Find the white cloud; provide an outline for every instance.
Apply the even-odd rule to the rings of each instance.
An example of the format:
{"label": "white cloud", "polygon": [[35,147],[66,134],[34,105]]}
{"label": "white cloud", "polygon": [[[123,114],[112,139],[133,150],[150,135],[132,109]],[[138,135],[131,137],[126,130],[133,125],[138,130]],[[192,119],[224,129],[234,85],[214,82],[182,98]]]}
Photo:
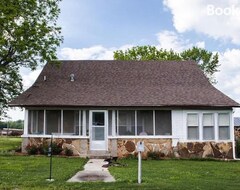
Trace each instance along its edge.
{"label": "white cloud", "polygon": [[[219,62],[221,65],[219,69],[221,71],[216,74],[216,78],[218,82],[216,86],[218,89],[239,103],[240,103],[240,74],[239,76],[240,70],[240,66],[239,62],[240,58],[240,49],[229,49],[224,52],[219,54]],[[235,116],[240,117],[240,110],[238,107],[235,111],[234,117]]]}
{"label": "white cloud", "polygon": [[113,52],[119,49],[124,50],[125,50],[128,48],[132,47],[132,45],[125,45],[118,48],[114,47],[108,48],[106,48],[100,45],[96,45],[88,48],[72,49],[74,48],[63,48],[58,52],[60,59],[69,60],[113,60]]}
{"label": "white cloud", "polygon": [[91,59],[94,60],[105,59],[110,60],[108,59],[113,59],[113,50],[112,48],[108,49],[104,47],[99,45],[100,46],[94,46],[87,48],[76,49],[70,48],[62,48],[59,53],[60,57],[64,59],[77,60],[87,60]]}
{"label": "white cloud", "polygon": [[181,32],[191,31],[191,30],[205,34],[215,39],[228,40],[236,44],[240,44],[240,5],[239,1],[235,0],[224,0],[226,1],[213,0],[209,1],[209,0],[164,0],[163,4],[170,10],[173,16],[173,22],[174,26],[178,32],[183,33]]}
{"label": "white cloud", "polygon": [[240,74],[239,76],[240,70],[240,66],[239,62],[240,58],[240,49],[230,49],[232,50],[227,50],[223,53],[220,53],[219,56],[219,62],[221,65],[219,69],[221,71],[216,74],[216,78],[218,82],[219,83],[215,86],[219,89],[224,92],[237,101],[240,102]]}
{"label": "white cloud", "polygon": [[33,71],[28,70],[27,72],[26,69],[23,73],[23,71],[21,72],[20,70],[20,72],[22,76],[23,81],[23,85],[24,89],[26,89],[30,87],[35,81],[39,75],[42,70],[42,68],[38,68],[37,70]]}
{"label": "white cloud", "polygon": [[173,31],[172,31],[165,30],[161,32],[157,34],[156,34],[159,45],[156,46],[159,48],[167,49],[169,50],[171,49],[175,51],[180,52],[184,50],[193,47],[191,46],[195,46],[203,48],[205,47],[205,43],[203,42],[198,42],[195,44],[191,43],[190,40],[187,39],[187,40],[183,38],[183,36]]}

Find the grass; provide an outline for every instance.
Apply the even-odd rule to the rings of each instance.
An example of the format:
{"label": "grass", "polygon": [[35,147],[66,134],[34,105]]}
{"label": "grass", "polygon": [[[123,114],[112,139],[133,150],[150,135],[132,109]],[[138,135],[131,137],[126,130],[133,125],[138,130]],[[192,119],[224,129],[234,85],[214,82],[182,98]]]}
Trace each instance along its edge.
{"label": "grass", "polygon": [[[142,182],[141,187],[148,189],[171,189],[175,190],[186,189],[194,189],[198,190],[203,189],[216,189],[221,190],[228,189],[240,189],[240,183],[239,179],[240,173],[240,162],[211,161],[179,160],[146,160],[142,162]],[[137,182],[137,160],[127,160],[125,161],[128,165],[127,169],[126,167],[118,168],[114,167],[110,168],[111,173],[114,174],[115,178],[120,182],[131,185]]]}
{"label": "grass", "polygon": [[[189,160],[142,160],[142,184],[137,184],[137,167],[138,161],[135,159],[125,159],[119,161],[128,165],[124,167],[110,167],[109,169],[111,173],[117,181],[112,183],[97,182],[73,183],[67,183],[66,181],[78,171],[82,169],[87,160],[76,157],[53,157],[53,174],[54,182],[47,182],[46,180],[49,176],[49,158],[45,156],[26,156],[4,155],[0,155],[0,189],[58,189],[56,190],[66,189],[140,189],[185,190],[191,189],[196,190],[214,189],[223,190],[227,189],[229,190],[240,189],[240,182],[239,178],[240,174],[240,162],[211,161]],[[6,144],[5,142],[0,144],[1,150]],[[14,140],[6,139],[5,140],[13,144]],[[15,147],[15,145],[11,145],[11,147]],[[4,140],[0,138],[1,142]]]}
{"label": "grass", "polygon": [[2,152],[14,150],[21,146],[22,139],[19,137],[2,137],[4,136],[0,137],[0,152]]}
{"label": "grass", "polygon": [[6,156],[0,156],[0,189],[61,189],[69,189],[72,184],[66,183],[67,180],[74,175],[77,171],[82,170],[83,166],[85,163],[85,159],[77,158],[57,157],[53,157],[53,171],[52,175],[55,180],[54,182],[49,182],[45,180],[49,177],[49,158],[45,156],[14,156],[8,155]]}

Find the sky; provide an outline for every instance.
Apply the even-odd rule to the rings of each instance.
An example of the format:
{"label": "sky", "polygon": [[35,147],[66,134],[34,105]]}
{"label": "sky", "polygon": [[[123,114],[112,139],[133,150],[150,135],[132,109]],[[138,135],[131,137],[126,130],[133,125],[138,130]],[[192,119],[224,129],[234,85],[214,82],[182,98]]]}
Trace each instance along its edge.
{"label": "sky", "polygon": [[[221,65],[218,72],[215,76],[218,82],[215,87],[236,101],[240,103],[240,0],[138,0],[63,0],[60,4],[61,12],[59,17],[58,24],[62,29],[62,34],[64,37],[64,41],[58,49],[57,54],[59,59],[63,60],[86,60],[90,59],[95,60],[113,59],[113,51],[120,49],[125,50],[134,46],[141,45],[153,45],[159,48],[170,49],[180,52],[193,46],[197,46],[219,54],[219,62]],[[39,67],[35,72],[25,68],[21,68],[21,74],[23,78],[24,89],[29,88],[40,73],[43,67]],[[19,109],[11,109],[8,113],[12,120],[23,119],[24,115],[23,111]],[[240,110],[236,108],[234,116],[240,116]]]}

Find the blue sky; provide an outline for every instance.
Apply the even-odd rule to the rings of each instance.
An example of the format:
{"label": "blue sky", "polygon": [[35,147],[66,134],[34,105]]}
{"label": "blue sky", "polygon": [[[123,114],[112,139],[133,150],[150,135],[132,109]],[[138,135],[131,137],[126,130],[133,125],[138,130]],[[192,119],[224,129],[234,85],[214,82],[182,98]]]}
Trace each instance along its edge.
{"label": "blue sky", "polygon": [[[133,46],[140,45],[154,45],[159,48],[172,49],[176,51],[180,51],[195,46],[199,46],[211,51],[219,53],[219,60],[221,65],[220,72],[215,75],[218,81],[217,88],[235,100],[240,102],[240,12],[240,4],[239,0],[149,0],[63,0],[60,4],[61,12],[58,23],[62,29],[62,33],[64,37],[64,42],[58,49],[58,55],[59,59],[113,59],[113,51],[120,49],[126,49]],[[39,68],[35,71],[31,71],[27,69],[21,69],[25,89],[30,87],[43,68]],[[23,120],[23,112],[17,111],[9,111],[9,115],[14,120],[21,118]],[[240,116],[240,112],[237,110],[235,115]]]}
{"label": "blue sky", "polygon": [[78,48],[100,44],[106,46],[106,47],[119,46],[130,43],[139,44],[139,43],[150,44],[156,43],[155,34],[162,30],[167,29],[165,28],[173,29],[169,12],[165,11],[161,1],[157,0],[152,0],[148,1],[144,0],[82,0],[64,0],[61,4],[62,11],[59,22],[63,27],[63,34],[65,38],[63,46],[69,47]]}

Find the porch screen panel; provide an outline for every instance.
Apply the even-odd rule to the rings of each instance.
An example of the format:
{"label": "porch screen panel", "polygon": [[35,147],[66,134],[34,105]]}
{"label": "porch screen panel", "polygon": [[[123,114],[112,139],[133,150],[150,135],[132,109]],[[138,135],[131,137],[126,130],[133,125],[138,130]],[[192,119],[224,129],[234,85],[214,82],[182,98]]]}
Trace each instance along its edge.
{"label": "porch screen panel", "polygon": [[44,118],[43,114],[44,114],[43,110],[29,110],[28,119],[28,134],[43,134],[43,116]]}
{"label": "porch screen panel", "polygon": [[119,134],[117,135],[135,135],[135,111],[118,110],[120,111],[119,112],[118,117],[119,115],[118,122],[118,128],[119,126],[118,132]]}
{"label": "porch screen panel", "polygon": [[219,133],[219,139],[222,140],[226,140],[230,139],[230,115],[227,113],[219,113],[218,116]]}
{"label": "porch screen panel", "polygon": [[171,111],[169,110],[156,110],[155,113],[155,134],[158,135],[171,135],[172,133],[172,126]]}
{"label": "porch screen panel", "polygon": [[110,109],[108,112],[108,135],[111,136],[112,136],[112,112]]}
{"label": "porch screen panel", "polygon": [[61,131],[61,111],[59,110],[47,110],[46,113],[46,134],[59,133],[60,135]]}
{"label": "porch screen panel", "polygon": [[70,110],[64,110],[63,113],[63,134],[68,135],[77,135],[75,134],[79,133],[79,113],[78,111]]}
{"label": "porch screen panel", "polygon": [[86,136],[89,136],[89,110],[86,110]]}
{"label": "porch screen panel", "polygon": [[153,135],[153,111],[151,110],[145,110],[141,111],[137,111],[137,135]]}

